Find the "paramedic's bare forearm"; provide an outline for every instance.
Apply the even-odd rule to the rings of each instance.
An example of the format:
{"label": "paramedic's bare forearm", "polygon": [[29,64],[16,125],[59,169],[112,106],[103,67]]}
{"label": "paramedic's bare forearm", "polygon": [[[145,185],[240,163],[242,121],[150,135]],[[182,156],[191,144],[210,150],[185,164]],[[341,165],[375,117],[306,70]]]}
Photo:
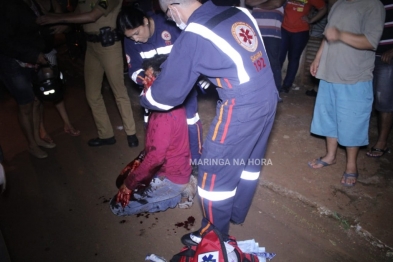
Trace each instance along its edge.
{"label": "paramedic's bare forearm", "polygon": [[102,16],[105,14],[100,10],[101,9],[96,8],[92,10],[93,11],[77,14],[79,13],[74,13],[55,15],[57,14],[39,17],[37,20],[37,23],[42,25],[46,24],[63,23],[72,23],[79,24],[92,23],[96,21]]}

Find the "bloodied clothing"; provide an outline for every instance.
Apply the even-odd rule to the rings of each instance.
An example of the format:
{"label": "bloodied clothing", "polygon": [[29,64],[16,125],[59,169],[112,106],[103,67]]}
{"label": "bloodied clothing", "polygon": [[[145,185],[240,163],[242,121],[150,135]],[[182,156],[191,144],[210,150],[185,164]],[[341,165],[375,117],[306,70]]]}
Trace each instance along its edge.
{"label": "bloodied clothing", "polygon": [[[217,104],[216,114],[204,143],[199,167],[198,186],[198,193],[201,198],[204,218],[202,222],[202,230],[212,223],[224,233],[228,232],[230,219],[239,224],[244,221],[252,200],[261,169],[261,162],[252,160],[263,158],[274,119],[278,96],[270,66],[256,22],[247,10],[233,7],[219,7],[208,1],[196,10],[188,19],[188,25],[176,41],[168,58],[163,64],[161,73],[152,86],[141,99],[141,104],[149,109],[168,110],[182,103],[201,74],[207,76],[212,83],[216,85],[220,99]],[[230,16],[223,12],[235,13]],[[177,83],[170,86],[166,83]],[[210,20],[214,17],[220,18]]]}
{"label": "bloodied clothing", "polygon": [[[110,207],[113,213],[119,216],[123,216],[145,212],[153,212],[164,211],[169,208],[173,208],[180,202],[182,193],[190,179],[191,170],[190,161],[190,151],[188,143],[188,136],[185,111],[183,107],[179,107],[167,112],[152,112],[148,123],[145,142],[145,158],[137,168],[129,174],[124,182],[127,188],[134,191],[140,184],[149,184],[142,194],[134,194],[134,198],[123,208],[120,203],[116,203],[116,196],[111,200]],[[152,182],[149,182],[153,176]]]}
{"label": "bloodied clothing", "polygon": [[[153,14],[149,17],[154,21],[155,28],[153,34],[146,43],[139,43],[127,38],[124,39],[124,45],[127,62],[129,70],[128,70],[130,78],[139,85],[143,85],[143,80],[145,76],[142,67],[142,63],[144,59],[152,58],[155,54],[169,54],[175,41],[179,36],[181,32],[173,22],[166,21],[165,17],[161,14]],[[202,139],[202,125],[198,114],[197,95],[197,91],[194,89],[188,96],[185,101],[184,104],[186,111],[189,134],[189,141],[193,161],[200,159]],[[168,82],[168,85],[177,85],[176,81],[172,82]],[[148,118],[148,112],[144,119],[147,124]]]}
{"label": "bloodied clothing", "polygon": [[138,168],[133,171],[125,180],[125,184],[129,189],[133,190],[139,182],[144,180],[148,177],[152,177],[155,173],[160,177],[165,177],[174,183],[179,184],[184,184],[188,183],[191,172],[190,159],[190,152],[188,144],[188,135],[184,108],[180,107],[167,112],[152,112],[147,127],[145,143],[145,157]]}

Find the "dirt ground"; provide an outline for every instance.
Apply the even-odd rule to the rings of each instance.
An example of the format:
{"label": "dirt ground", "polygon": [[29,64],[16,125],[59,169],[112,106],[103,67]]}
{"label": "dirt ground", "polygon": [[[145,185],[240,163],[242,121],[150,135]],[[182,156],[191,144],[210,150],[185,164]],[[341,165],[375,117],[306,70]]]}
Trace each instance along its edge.
{"label": "dirt ground", "polygon": [[[81,132],[80,137],[72,137],[64,133],[62,123],[53,105],[45,104],[45,125],[58,147],[46,150],[50,156],[46,159],[36,159],[28,154],[26,141],[18,124],[16,102],[2,89],[0,103],[0,144],[4,150],[8,189],[6,194],[0,198],[0,229],[11,261],[144,261],[146,254],[153,253],[169,259],[183,247],[179,239],[183,234],[198,229],[202,216],[198,199],[188,210],[175,208],[160,213],[121,217],[113,215],[108,206],[109,199],[116,193],[115,180],[121,169],[142,150],[144,137],[142,113],[138,100],[139,91],[126,78],[126,83],[132,102],[140,143],[139,148],[129,148],[112,92],[104,82],[103,94],[112,123],[117,141],[116,145],[93,148],[87,147],[87,141],[97,135],[89,107],[86,103],[83,80],[83,62],[70,60],[65,52],[60,52],[60,63],[67,79],[66,104],[72,122]],[[361,149],[358,159],[360,177],[354,188],[343,187],[340,183],[345,164],[345,149],[338,149],[337,164],[314,171],[307,166],[307,161],[325,154],[325,140],[310,134],[309,130],[315,99],[304,94],[309,87],[301,86],[297,89],[281,96],[285,101],[279,105],[266,156],[270,164],[263,167],[259,185],[246,221],[243,225],[231,225],[230,234],[241,240],[254,239],[269,252],[276,253],[275,261],[393,261],[393,227],[391,222],[393,217],[393,154],[388,154],[379,159],[365,157],[366,147]],[[199,112],[206,132],[215,113],[214,109],[217,98],[215,90],[209,90],[208,94],[199,96]],[[370,125],[370,145],[375,141],[377,134],[376,116],[373,112]],[[393,146],[393,134],[388,145]]]}

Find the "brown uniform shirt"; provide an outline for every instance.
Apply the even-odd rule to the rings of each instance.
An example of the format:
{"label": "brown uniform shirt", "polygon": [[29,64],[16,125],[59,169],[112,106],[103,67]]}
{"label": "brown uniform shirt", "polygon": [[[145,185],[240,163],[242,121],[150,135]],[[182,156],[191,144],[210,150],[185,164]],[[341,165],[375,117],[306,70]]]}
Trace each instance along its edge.
{"label": "brown uniform shirt", "polygon": [[93,34],[98,34],[100,28],[105,27],[110,27],[115,30],[116,26],[116,22],[118,14],[121,8],[121,0],[79,0],[77,8],[79,13],[85,13],[90,11],[96,8],[101,10],[105,14],[99,18],[96,22],[92,23],[83,24],[83,28],[86,33]]}

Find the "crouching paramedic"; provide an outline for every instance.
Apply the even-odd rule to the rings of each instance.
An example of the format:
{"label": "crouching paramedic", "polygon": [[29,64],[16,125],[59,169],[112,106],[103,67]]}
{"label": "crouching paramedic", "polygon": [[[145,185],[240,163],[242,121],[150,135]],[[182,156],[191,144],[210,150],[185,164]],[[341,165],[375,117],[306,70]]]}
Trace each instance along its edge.
{"label": "crouching paramedic", "polygon": [[[142,67],[143,61],[152,57],[158,54],[169,54],[174,43],[182,31],[173,23],[166,21],[163,14],[146,14],[137,8],[130,6],[123,7],[118,16],[118,26],[121,32],[125,33],[124,43],[124,47],[129,70],[128,68],[129,77],[137,84],[142,86],[145,77],[145,73]],[[194,87],[185,100],[183,104],[186,110],[191,154],[193,162],[197,162],[200,158],[202,141],[202,124],[198,115],[197,91]],[[205,89],[210,85],[205,81],[201,80],[197,82]],[[145,123],[147,123],[148,116],[148,112],[145,113]],[[170,85],[177,85],[176,81],[167,84]]]}
{"label": "crouching paramedic", "polygon": [[[217,7],[210,0],[203,5],[197,0],[160,0],[161,8],[183,31],[174,44],[168,58],[162,67],[162,71],[153,84],[141,98],[142,106],[154,110],[170,110],[184,101],[199,76],[204,74],[217,88],[219,99],[216,109],[216,114],[203,145],[198,174],[198,193],[201,199],[203,216],[201,227],[198,231],[183,236],[182,241],[185,245],[196,244],[201,236],[212,224],[223,233],[228,233],[230,221],[237,223],[244,222],[257,186],[261,168],[261,160],[264,156],[268,139],[274,120],[278,98],[278,94],[272,72],[256,22],[247,10],[234,7]],[[177,83],[170,86],[166,83]]]}

